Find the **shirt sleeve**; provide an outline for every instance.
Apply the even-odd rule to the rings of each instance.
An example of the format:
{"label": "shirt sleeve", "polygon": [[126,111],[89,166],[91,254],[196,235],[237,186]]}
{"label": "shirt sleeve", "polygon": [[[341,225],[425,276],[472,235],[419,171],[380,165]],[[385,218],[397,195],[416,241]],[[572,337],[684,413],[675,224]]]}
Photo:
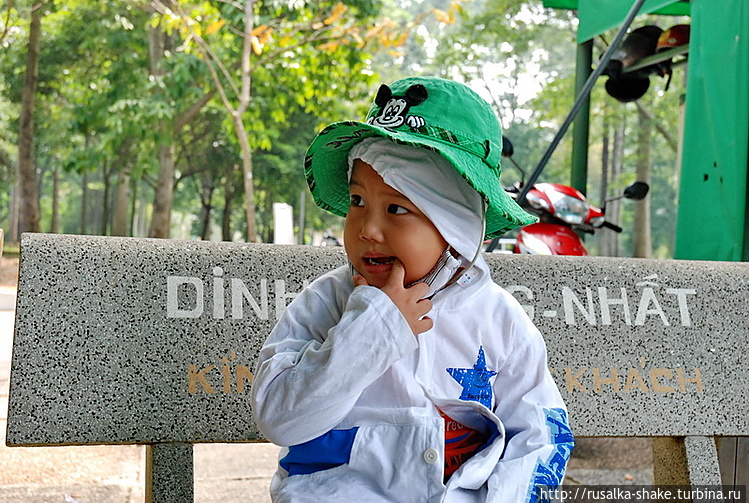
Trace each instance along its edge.
{"label": "shirt sleeve", "polygon": [[251,402],[254,418],[261,433],[272,442],[282,446],[296,445],[315,438],[332,429],[348,414],[365,388],[383,374],[394,363],[417,348],[417,341],[399,310],[382,291],[368,285],[355,288],[345,301],[342,313],[338,315],[333,292],[328,295],[313,283],[289,305],[261,350],[252,387]]}
{"label": "shirt sleeve", "polygon": [[513,328],[512,352],[495,380],[495,392],[498,399],[495,412],[505,426],[506,443],[503,455],[488,479],[488,501],[525,502],[542,501],[539,491],[545,487],[555,487],[561,483],[575,441],[568,424],[566,408],[548,369],[546,348],[541,335],[524,313],[519,314]]}

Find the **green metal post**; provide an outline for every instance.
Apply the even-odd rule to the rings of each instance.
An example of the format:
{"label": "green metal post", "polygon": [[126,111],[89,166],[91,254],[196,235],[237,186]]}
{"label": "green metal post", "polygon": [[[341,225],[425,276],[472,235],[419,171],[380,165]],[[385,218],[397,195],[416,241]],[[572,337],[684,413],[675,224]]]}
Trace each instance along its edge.
{"label": "green metal post", "polygon": [[[749,225],[749,137],[746,142],[747,148],[747,183],[745,193],[745,205],[744,218],[745,222],[744,239],[742,261],[749,262],[749,230],[746,230],[746,225]],[[749,110],[746,111],[748,117],[747,121],[749,124]],[[746,440],[747,444],[749,445],[749,440]]]}
{"label": "green metal post", "polygon": [[[588,161],[589,124],[590,106],[590,97],[588,93],[573,124],[571,175],[571,185],[584,194],[587,194]],[[578,45],[577,50],[575,87],[575,96],[579,96],[588,78],[592,72],[592,61],[593,39]]]}

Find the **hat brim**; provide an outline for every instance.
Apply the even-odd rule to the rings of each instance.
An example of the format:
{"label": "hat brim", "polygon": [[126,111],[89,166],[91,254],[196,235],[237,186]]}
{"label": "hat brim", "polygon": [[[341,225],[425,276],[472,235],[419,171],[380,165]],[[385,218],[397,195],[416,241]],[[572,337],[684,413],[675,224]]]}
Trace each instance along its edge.
{"label": "hat brim", "polygon": [[313,141],[308,149],[305,161],[305,174],[310,190],[317,205],[339,216],[346,216],[349,207],[348,154],[352,147],[365,138],[384,137],[401,144],[428,149],[437,152],[449,161],[460,175],[478,192],[482,195],[487,204],[485,238],[497,237],[519,226],[535,223],[537,219],[523,210],[501,187],[499,180],[499,169],[492,169],[478,157],[446,141],[412,132],[389,129],[366,123],[354,121],[345,121],[331,124],[322,130]]}

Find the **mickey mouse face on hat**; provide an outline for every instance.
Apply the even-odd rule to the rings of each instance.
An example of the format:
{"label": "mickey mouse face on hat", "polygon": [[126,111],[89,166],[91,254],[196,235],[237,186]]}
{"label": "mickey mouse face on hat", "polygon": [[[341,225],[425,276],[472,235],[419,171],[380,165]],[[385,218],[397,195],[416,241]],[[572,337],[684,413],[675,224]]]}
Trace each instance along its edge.
{"label": "mickey mouse face on hat", "polygon": [[405,123],[414,128],[422,127],[426,123],[422,117],[413,115],[407,115],[409,107],[418,105],[427,99],[428,95],[427,89],[422,84],[417,84],[409,87],[404,96],[395,96],[387,85],[381,85],[375,99],[375,104],[381,107],[380,111],[378,115],[370,118],[368,122],[373,125],[389,128],[397,128]]}

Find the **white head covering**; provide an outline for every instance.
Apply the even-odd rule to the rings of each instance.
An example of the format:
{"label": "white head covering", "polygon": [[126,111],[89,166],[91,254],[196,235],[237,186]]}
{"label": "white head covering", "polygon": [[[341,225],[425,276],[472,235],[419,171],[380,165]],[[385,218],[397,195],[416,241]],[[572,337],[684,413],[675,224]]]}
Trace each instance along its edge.
{"label": "white head covering", "polygon": [[368,138],[355,145],[349,153],[349,179],[355,158],[360,159],[370,165],[383,179],[386,184],[403,194],[427,216],[450,246],[461,255],[464,267],[476,259],[474,265],[480,272],[487,273],[488,267],[480,253],[484,235],[484,202],[482,196],[470,186],[444,157],[427,149],[398,144],[384,138]]}

